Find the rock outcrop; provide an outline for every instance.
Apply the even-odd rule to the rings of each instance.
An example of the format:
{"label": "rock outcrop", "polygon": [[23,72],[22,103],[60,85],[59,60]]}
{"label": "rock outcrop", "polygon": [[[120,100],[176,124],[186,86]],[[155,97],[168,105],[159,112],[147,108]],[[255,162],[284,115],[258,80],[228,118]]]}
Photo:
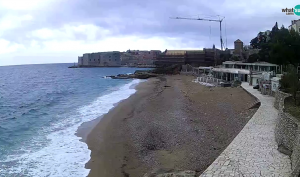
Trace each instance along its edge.
{"label": "rock outcrop", "polygon": [[151,70],[138,70],[133,74],[119,74],[116,76],[107,76],[105,77],[109,77],[113,79],[134,79],[132,78],[141,79],[147,79],[152,77],[156,77],[160,75],[169,74],[173,75],[174,74],[179,74],[181,69],[181,66],[179,65],[175,65],[171,66],[158,68]]}

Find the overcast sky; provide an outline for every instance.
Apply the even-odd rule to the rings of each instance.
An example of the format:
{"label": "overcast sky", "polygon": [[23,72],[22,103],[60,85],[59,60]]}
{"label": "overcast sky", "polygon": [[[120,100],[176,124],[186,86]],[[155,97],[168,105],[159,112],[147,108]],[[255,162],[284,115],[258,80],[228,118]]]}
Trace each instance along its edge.
{"label": "overcast sky", "polygon": [[285,15],[280,9],[285,8],[294,8],[300,1],[292,0],[285,1],[281,0],[188,0],[111,0],[0,0],[0,65],[30,64],[41,63],[62,63],[77,62],[77,57],[85,53],[105,51],[143,50],[188,49],[199,49],[212,47],[213,43],[220,49],[219,32],[219,23],[214,22],[187,20],[173,20],[168,17],[186,17],[219,18],[215,15],[226,16],[222,24],[224,43],[227,35],[227,47],[232,49],[234,40],[239,39],[248,44],[250,40],[256,36],[259,31],[264,31],[272,28],[276,21],[281,25],[289,26],[293,19],[300,19],[300,16],[292,15]]}

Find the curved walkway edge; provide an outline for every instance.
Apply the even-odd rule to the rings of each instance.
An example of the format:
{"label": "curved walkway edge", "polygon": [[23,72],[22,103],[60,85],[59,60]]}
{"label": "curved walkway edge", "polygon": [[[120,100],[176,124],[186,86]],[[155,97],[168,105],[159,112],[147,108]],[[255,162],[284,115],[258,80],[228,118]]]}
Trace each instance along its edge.
{"label": "curved walkway edge", "polygon": [[263,95],[258,91],[254,89],[247,83],[242,83],[242,87],[251,94],[261,101],[261,106],[241,131],[229,145],[220,155],[199,177],[227,176],[250,177],[256,176],[289,177],[291,173],[291,162],[289,156],[280,153],[277,149],[277,145],[275,141],[275,128],[278,115],[278,111],[273,107],[274,97]]}

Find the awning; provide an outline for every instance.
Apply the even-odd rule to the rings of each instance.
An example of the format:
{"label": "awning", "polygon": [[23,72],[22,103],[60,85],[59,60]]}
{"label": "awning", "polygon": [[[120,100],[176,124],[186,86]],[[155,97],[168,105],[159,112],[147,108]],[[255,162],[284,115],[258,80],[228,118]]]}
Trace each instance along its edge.
{"label": "awning", "polygon": [[224,73],[239,74],[250,74],[250,72],[251,71],[242,69],[228,68],[215,68],[211,70],[214,72],[220,72]]}

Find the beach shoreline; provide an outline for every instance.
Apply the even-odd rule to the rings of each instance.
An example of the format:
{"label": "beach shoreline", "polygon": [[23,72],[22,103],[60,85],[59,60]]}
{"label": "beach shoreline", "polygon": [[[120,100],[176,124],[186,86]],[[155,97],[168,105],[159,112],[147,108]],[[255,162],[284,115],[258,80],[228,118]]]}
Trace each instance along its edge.
{"label": "beach shoreline", "polygon": [[161,169],[188,170],[192,170],[200,174],[209,166],[236,136],[256,111],[256,109],[249,109],[249,106],[255,101],[242,88],[215,88],[211,89],[192,82],[193,76],[187,76],[177,75],[175,76],[164,76],[157,78],[152,78],[145,82],[139,83],[135,88],[137,91],[128,98],[121,101],[105,115],[96,122],[91,123],[90,129],[84,140],[91,151],[91,157],[85,168],[90,169],[89,176],[112,176],[116,177],[120,176],[142,176],[146,173]]}
{"label": "beach shoreline", "polygon": [[[101,121],[105,114],[103,115],[102,115],[93,120],[86,122],[82,123],[78,128],[75,134],[77,136],[81,138],[82,138],[81,141],[86,143],[87,139],[88,136],[91,132],[97,125]],[[113,108],[110,109],[109,112],[105,113],[107,114],[118,106],[118,104],[125,100],[129,98],[136,93],[134,93],[127,98],[118,102],[113,104]],[[137,87],[141,84],[148,81],[144,81],[140,80],[141,81],[137,84],[134,84],[128,88],[133,89],[135,89],[137,92],[136,87]]]}

